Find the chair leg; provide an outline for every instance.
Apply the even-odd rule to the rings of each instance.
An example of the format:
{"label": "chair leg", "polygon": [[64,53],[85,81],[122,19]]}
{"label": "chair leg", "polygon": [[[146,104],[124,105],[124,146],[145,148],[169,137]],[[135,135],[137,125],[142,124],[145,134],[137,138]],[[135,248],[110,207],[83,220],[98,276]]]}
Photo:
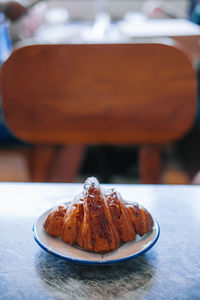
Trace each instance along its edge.
{"label": "chair leg", "polygon": [[140,174],[140,182],[143,184],[156,184],[160,183],[161,167],[161,154],[160,147],[158,146],[153,145],[151,146],[141,146],[139,150],[139,154]]}
{"label": "chair leg", "polygon": [[61,146],[58,150],[57,154],[55,167],[53,172],[52,179],[53,182],[76,182],[79,169],[84,157],[86,146],[84,145],[64,145],[66,146]]}
{"label": "chair leg", "polygon": [[31,176],[33,182],[47,182],[51,181],[52,172],[57,150],[55,146],[35,146],[29,153],[29,165]]}

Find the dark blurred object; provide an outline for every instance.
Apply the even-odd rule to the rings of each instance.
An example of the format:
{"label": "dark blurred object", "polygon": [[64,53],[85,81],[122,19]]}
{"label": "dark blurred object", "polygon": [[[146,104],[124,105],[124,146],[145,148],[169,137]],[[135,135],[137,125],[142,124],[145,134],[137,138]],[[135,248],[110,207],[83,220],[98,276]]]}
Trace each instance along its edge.
{"label": "dark blurred object", "polygon": [[6,11],[6,16],[12,21],[13,21],[19,18],[26,12],[26,8],[24,6],[17,2],[13,1],[9,2],[9,3],[8,7]]}
{"label": "dark blurred object", "polygon": [[190,0],[189,13],[189,20],[196,24],[200,25],[200,0]]}
{"label": "dark blurred object", "polygon": [[133,146],[118,146],[105,145],[101,146],[89,146],[85,154],[85,157],[80,169],[80,177],[85,178],[91,175],[98,177],[103,182],[126,182],[139,182],[139,176],[138,153],[139,147]]}
{"label": "dark blurred object", "polygon": [[18,2],[14,1],[5,1],[7,2],[0,3],[0,11],[3,12],[6,17],[12,21],[16,20],[22,16],[26,11],[26,8]]}
{"label": "dark blurred object", "polygon": [[[198,60],[195,64],[195,68],[197,80],[197,111],[196,118],[194,126],[190,132],[183,139],[177,143],[176,148],[178,152],[180,158],[185,169],[189,175],[191,179],[191,184],[200,184],[200,171],[199,173],[200,165],[200,158],[199,154],[200,148],[200,61]],[[200,0],[190,0],[189,8],[188,13],[188,19],[195,24],[200,25]]]}

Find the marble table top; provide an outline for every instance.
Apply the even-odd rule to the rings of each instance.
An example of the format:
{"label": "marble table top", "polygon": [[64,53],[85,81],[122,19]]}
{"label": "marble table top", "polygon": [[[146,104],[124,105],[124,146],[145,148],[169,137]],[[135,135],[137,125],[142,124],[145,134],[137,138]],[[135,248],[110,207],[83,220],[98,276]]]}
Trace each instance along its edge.
{"label": "marble table top", "polygon": [[101,266],[91,266],[75,264],[58,258],[42,250],[36,243],[33,237],[32,228],[33,224],[42,213],[54,205],[70,199],[81,190],[82,185],[78,184],[0,183],[1,204],[0,209],[0,299],[92,299],[177,299],[200,299],[200,198],[200,186],[169,186],[137,185],[117,185],[118,189],[126,200],[137,201],[144,205],[159,222],[161,232],[158,242],[149,251],[144,254],[124,263]]}

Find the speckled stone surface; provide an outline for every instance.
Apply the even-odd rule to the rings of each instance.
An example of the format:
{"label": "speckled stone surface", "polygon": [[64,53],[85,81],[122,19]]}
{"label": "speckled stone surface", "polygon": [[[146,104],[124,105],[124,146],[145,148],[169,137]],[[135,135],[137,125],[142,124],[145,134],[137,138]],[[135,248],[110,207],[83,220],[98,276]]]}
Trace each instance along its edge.
{"label": "speckled stone surface", "polygon": [[125,198],[134,200],[143,204],[159,222],[161,230],[160,238],[153,248],[143,255],[124,263],[99,267],[74,264],[55,257],[42,250],[34,241],[32,231],[33,224],[36,220],[45,210],[58,203],[70,199],[81,189],[81,185],[75,184],[21,184],[1,183],[0,188],[1,199],[0,214],[0,299],[99,299],[182,299],[200,299],[200,187],[182,186],[160,186],[118,185],[118,189]]}

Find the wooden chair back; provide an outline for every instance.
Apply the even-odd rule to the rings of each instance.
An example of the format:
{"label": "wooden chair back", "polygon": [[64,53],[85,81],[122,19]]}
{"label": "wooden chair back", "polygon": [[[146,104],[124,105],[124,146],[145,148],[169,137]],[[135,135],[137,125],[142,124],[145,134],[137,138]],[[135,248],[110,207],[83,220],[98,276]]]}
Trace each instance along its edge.
{"label": "wooden chair back", "polygon": [[[47,145],[66,144],[133,144],[142,145],[141,156],[141,161],[142,182],[154,182],[158,180],[152,177],[158,177],[158,170],[153,175],[152,164],[156,170],[160,168],[158,145],[174,141],[184,135],[189,129],[193,123],[196,105],[196,81],[193,67],[187,56],[180,50],[172,46],[157,43],[151,44],[61,45],[37,45],[24,47],[14,51],[7,61],[3,64],[1,82],[4,112],[10,128],[20,138],[31,143]],[[148,166],[151,159],[155,162]]]}

